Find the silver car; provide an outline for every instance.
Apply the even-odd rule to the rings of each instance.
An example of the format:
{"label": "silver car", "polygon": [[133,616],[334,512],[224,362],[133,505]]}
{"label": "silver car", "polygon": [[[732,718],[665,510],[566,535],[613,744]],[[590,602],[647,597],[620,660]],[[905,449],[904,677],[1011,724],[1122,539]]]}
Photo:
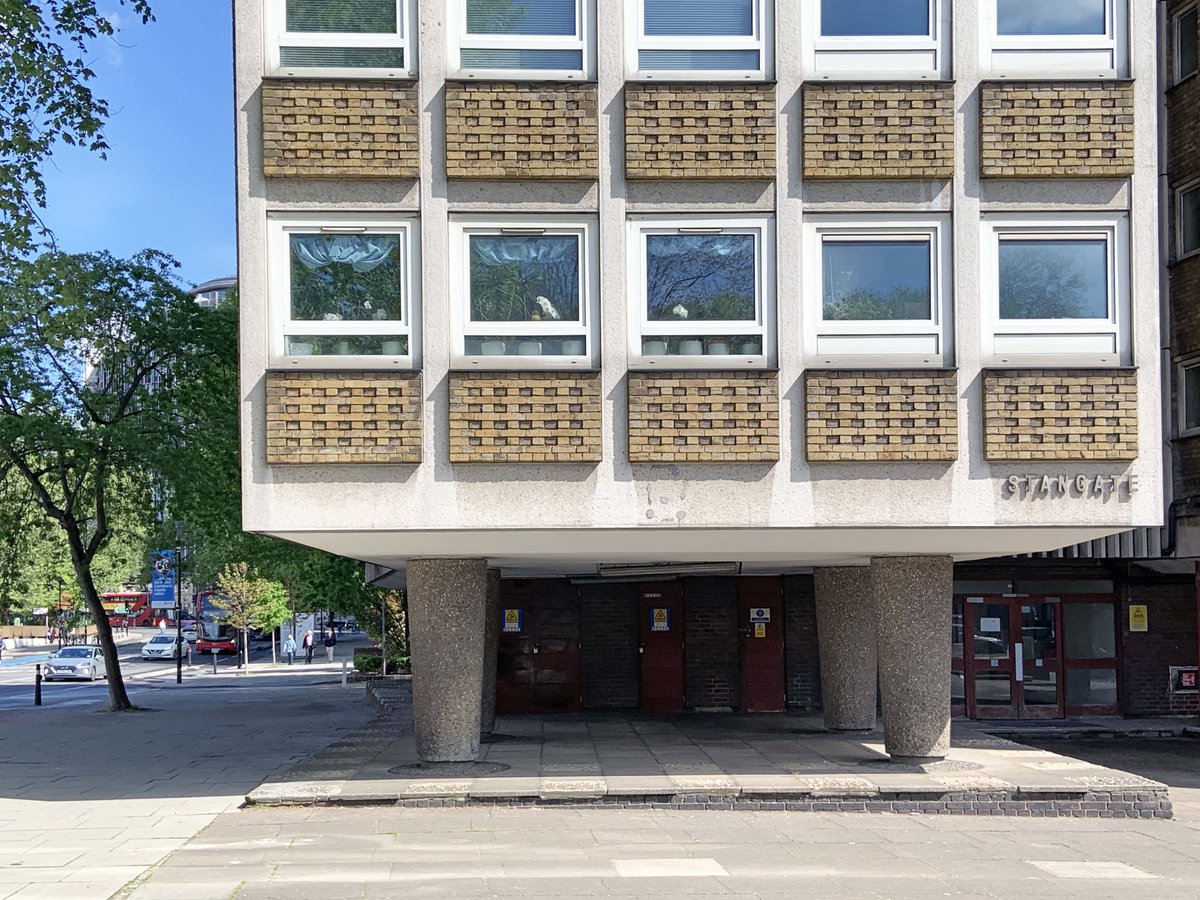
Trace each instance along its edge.
{"label": "silver car", "polygon": [[107,678],[105,663],[100,647],[78,646],[68,646],[58,650],[43,666],[43,677],[45,681],[76,679],[93,681],[98,677]]}
{"label": "silver car", "polygon": [[[176,635],[172,633],[154,635],[141,649],[141,656],[143,660],[162,659],[175,659],[178,654],[177,650]],[[187,642],[183,641],[183,647],[186,654]]]}

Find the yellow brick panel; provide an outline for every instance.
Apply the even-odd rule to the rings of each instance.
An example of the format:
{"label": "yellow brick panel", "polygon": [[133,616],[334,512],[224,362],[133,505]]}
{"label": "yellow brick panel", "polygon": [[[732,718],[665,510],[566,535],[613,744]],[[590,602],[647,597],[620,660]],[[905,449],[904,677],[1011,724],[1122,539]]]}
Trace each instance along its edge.
{"label": "yellow brick panel", "polygon": [[805,427],[806,457],[809,462],[951,461],[958,457],[958,409],[957,372],[950,370],[869,371],[865,370],[810,370],[805,373]]}
{"label": "yellow brick panel", "polygon": [[602,459],[600,374],[595,372],[471,372],[451,372],[449,415],[451,463],[594,463]]}
{"label": "yellow brick panel", "polygon": [[1138,453],[1136,370],[1088,370],[1034,369],[1030,370],[988,370],[983,373],[985,456],[990,461],[1061,460],[1134,460]]}
{"label": "yellow brick panel", "polygon": [[403,82],[269,79],[262,83],[263,168],[265,176],[334,178],[355,177],[417,179],[419,170],[417,90],[413,82]]}
{"label": "yellow brick panel", "polygon": [[1134,138],[1133,85],[1127,82],[1006,82],[985,82],[981,87],[981,176],[986,177],[1125,177],[1133,174]]}
{"label": "yellow brick panel", "polygon": [[806,83],[803,88],[803,175],[810,179],[947,179],[953,177],[955,132],[953,85],[946,83],[916,84],[908,83],[886,84]]}
{"label": "yellow brick panel", "polygon": [[416,464],[422,460],[422,380],[419,372],[288,371],[266,373],[267,463],[272,464]]}
{"label": "yellow brick panel", "polygon": [[775,86],[762,84],[625,84],[626,174],[629,179],[774,179],[776,172]]}
{"label": "yellow brick panel", "polygon": [[666,372],[630,372],[628,376],[629,454],[631,462],[678,462],[751,463],[774,462],[779,458],[778,376],[775,372],[745,371]]}
{"label": "yellow brick panel", "polygon": [[595,84],[518,82],[470,82],[449,82],[445,85],[447,174],[449,178],[508,179],[593,180],[599,177],[597,90]]}

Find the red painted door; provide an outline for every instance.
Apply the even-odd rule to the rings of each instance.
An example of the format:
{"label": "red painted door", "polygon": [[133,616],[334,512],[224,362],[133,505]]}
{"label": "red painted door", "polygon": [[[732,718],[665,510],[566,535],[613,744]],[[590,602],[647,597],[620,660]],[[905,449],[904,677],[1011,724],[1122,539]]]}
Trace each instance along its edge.
{"label": "red painted door", "polygon": [[645,712],[659,713],[680,712],[685,709],[685,667],[682,587],[674,581],[643,587],[639,592],[640,679],[640,709]]}
{"label": "red painted door", "polygon": [[785,709],[784,623],[781,579],[770,577],[739,579],[739,643],[741,712],[779,712]]}
{"label": "red painted door", "polygon": [[[580,601],[577,588],[567,583],[547,580],[515,580],[502,582],[501,591],[501,632],[499,636],[497,675],[497,712],[501,714],[575,712],[581,707]],[[504,610],[517,610],[515,630],[504,631]]]}

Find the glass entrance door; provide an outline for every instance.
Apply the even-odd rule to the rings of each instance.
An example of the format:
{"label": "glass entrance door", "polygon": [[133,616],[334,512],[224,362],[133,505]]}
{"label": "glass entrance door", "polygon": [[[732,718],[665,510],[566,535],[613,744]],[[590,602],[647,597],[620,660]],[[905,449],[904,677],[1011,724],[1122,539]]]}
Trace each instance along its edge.
{"label": "glass entrance door", "polygon": [[1030,597],[967,597],[963,605],[964,658],[963,675],[966,712],[969,717],[981,719],[1026,719],[1061,718],[1064,714],[1060,637],[1060,605],[1057,599]]}

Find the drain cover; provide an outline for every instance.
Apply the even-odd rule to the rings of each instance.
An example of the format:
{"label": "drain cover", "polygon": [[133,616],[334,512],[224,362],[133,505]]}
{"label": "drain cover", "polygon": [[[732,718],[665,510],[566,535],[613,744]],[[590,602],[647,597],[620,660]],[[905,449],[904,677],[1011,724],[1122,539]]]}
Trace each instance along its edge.
{"label": "drain cover", "polygon": [[403,765],[388,769],[389,773],[403,778],[478,777],[491,775],[508,770],[510,765],[492,762],[456,762],[454,763],[435,763]]}

